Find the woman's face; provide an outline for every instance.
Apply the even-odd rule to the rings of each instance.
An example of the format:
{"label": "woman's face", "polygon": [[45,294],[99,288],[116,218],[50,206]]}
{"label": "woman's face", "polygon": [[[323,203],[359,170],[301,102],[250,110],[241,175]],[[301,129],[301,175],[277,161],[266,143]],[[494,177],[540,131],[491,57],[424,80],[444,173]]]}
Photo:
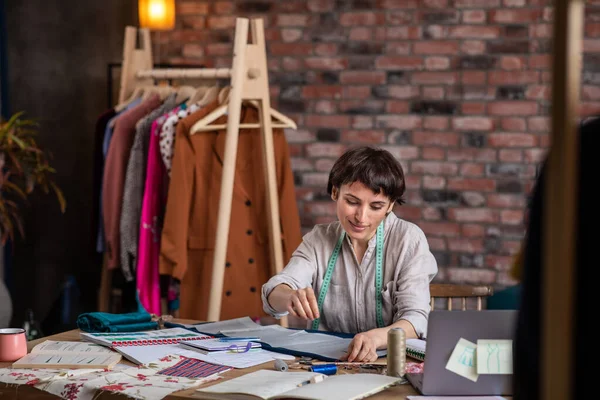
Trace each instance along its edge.
{"label": "woman's face", "polygon": [[392,210],[394,203],[386,196],[381,192],[377,195],[369,188],[360,182],[353,182],[355,183],[341,185],[341,188],[334,187],[332,191],[332,198],[337,204],[336,210],[338,218],[346,232],[352,240],[366,242],[372,238],[375,233],[377,228],[388,212]]}

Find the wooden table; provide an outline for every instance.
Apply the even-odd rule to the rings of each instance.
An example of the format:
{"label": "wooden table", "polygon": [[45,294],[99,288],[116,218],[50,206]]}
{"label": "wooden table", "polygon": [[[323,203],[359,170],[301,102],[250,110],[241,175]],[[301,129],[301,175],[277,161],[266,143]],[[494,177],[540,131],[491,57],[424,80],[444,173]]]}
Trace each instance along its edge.
{"label": "wooden table", "polygon": [[[54,395],[27,385],[12,385],[0,384],[0,399],[33,399],[38,400],[55,399],[60,398]],[[193,398],[193,394],[197,388],[205,387],[261,369],[271,369],[274,363],[270,362],[258,366],[242,369],[233,369],[222,374],[223,378],[215,382],[211,382],[192,389],[185,390],[174,393],[164,398],[170,400],[177,400]],[[396,400],[405,400],[407,395],[416,395],[418,394],[411,385],[407,384],[390,388],[373,396],[368,399],[379,400],[393,399]],[[28,352],[36,345],[46,340],[65,341],[80,341],[79,330],[69,331],[35,340],[28,343]],[[95,399],[115,399],[115,395],[126,399],[125,395],[102,391]],[[11,366],[11,363],[0,363],[0,368],[6,368]],[[192,324],[198,321],[178,320],[177,322]],[[124,358],[121,363],[130,365],[134,365]],[[351,371],[345,371],[344,372],[351,373]]]}

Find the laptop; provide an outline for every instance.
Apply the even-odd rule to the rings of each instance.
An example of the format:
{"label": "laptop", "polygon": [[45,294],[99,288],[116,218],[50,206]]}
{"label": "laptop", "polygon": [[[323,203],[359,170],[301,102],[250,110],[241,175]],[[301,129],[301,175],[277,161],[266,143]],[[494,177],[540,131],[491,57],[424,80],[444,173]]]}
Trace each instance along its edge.
{"label": "laptop", "polygon": [[423,374],[408,373],[406,376],[410,383],[423,395],[477,395],[481,396],[496,395],[512,395],[512,375],[489,374],[480,374],[476,383],[445,368],[451,354],[460,338],[476,343],[478,339],[507,339],[514,340],[516,327],[517,310],[483,310],[481,311],[432,311],[429,315],[427,340]]}

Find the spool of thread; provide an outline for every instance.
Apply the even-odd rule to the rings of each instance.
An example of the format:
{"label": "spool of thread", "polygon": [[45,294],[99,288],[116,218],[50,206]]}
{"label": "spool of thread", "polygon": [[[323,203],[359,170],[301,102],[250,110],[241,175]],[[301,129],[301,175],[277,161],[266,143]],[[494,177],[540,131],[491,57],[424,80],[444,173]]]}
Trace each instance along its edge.
{"label": "spool of thread", "polygon": [[274,363],[274,368],[275,370],[284,372],[288,371],[288,367],[287,363],[283,360],[280,359],[276,359]]}
{"label": "spool of thread", "polygon": [[388,331],[387,340],[387,375],[394,377],[404,377],[406,368],[406,336],[405,331],[401,328],[393,328]]}
{"label": "spool of thread", "polygon": [[308,368],[311,372],[320,373],[326,375],[335,375],[337,372],[337,366],[334,364],[323,364],[319,365],[314,365]]}

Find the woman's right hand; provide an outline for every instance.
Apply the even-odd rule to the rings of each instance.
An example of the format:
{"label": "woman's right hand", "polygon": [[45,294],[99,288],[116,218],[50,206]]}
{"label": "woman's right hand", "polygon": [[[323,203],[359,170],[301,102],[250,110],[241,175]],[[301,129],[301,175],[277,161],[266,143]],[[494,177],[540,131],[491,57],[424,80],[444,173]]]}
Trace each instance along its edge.
{"label": "woman's right hand", "polygon": [[291,291],[287,303],[287,311],[292,315],[307,320],[313,320],[320,317],[318,307],[318,303],[313,290],[311,286],[305,288]]}

